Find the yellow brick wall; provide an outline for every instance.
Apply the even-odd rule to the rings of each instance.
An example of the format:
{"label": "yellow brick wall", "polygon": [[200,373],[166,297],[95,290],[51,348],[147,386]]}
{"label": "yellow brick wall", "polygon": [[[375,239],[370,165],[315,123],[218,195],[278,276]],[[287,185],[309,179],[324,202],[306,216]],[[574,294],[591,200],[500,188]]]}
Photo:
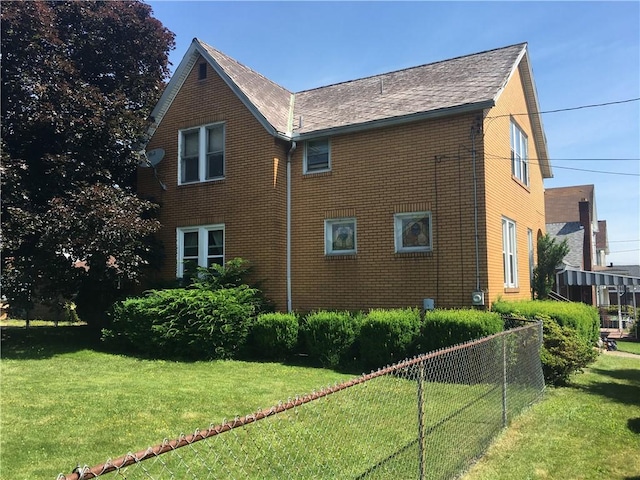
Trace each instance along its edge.
{"label": "yellow brick wall", "polygon": [[[520,72],[516,71],[499,98],[496,106],[489,111],[484,122],[484,146],[485,150],[484,175],[486,179],[486,210],[484,218],[487,230],[488,299],[493,302],[500,296],[507,300],[516,299],[531,299],[531,292],[529,269],[529,253],[527,235],[527,229],[533,230],[534,258],[536,254],[536,242],[538,235],[545,232],[544,201],[544,193],[543,182],[525,100]],[[504,289],[502,249],[502,229],[501,224],[503,215],[516,222],[518,277],[519,289]],[[525,186],[512,177],[510,155],[510,123],[512,117],[528,137],[528,145],[530,172],[530,186]]]}
{"label": "yellow brick wall", "polygon": [[[303,146],[296,151],[293,162],[293,214],[292,276],[294,309],[303,310],[318,308],[355,309],[377,307],[422,306],[423,298],[436,298],[436,307],[470,306],[470,297],[475,285],[475,258],[473,224],[473,175],[471,170],[470,131],[475,115],[453,117],[373,130],[331,138],[331,172],[303,175]],[[432,253],[394,254],[394,213],[428,210],[432,212],[433,248]],[[324,218],[355,217],[357,221],[357,255],[345,256],[324,256]]]}
{"label": "yellow brick wall", "polygon": [[[176,227],[219,224],[225,224],[225,260],[240,257],[249,260],[255,269],[254,278],[263,281],[265,293],[280,305],[286,305],[285,290],[285,170],[286,156],[285,143],[274,140],[209,65],[206,79],[198,81],[198,60],[152,138],[146,150],[163,147],[166,155],[157,167],[159,179],[168,187],[164,192],[154,178],[151,168],[138,169],[139,191],[144,195],[150,196],[161,205],[160,219],[163,227],[158,237],[163,243],[166,257],[159,277],[169,279],[176,277]],[[225,121],[225,180],[178,186],[178,130],[220,121]]]}
{"label": "yellow brick wall", "polygon": [[[300,142],[292,160],[292,301],[294,310],[421,306],[424,298],[436,298],[436,308],[470,306],[472,293],[476,288],[476,270],[471,128],[477,116],[476,112],[331,137],[331,172],[303,175],[304,142]],[[176,227],[225,223],[226,260],[239,256],[251,262],[267,296],[275,301],[278,310],[286,310],[286,143],[273,138],[209,66],[207,80],[197,80],[198,61],[154,135],[147,149],[164,148],[165,156],[156,169],[167,190],[163,191],[155,180],[151,169],[139,169],[139,191],[160,203],[163,229],[159,235],[167,256],[159,277],[169,279],[176,276]],[[518,116],[518,122],[528,135],[531,161],[530,188],[525,188],[511,178],[509,128],[509,112],[526,112],[520,79],[516,73],[484,121],[484,135],[476,140],[477,160],[480,285],[490,301],[501,295],[508,298],[529,298],[527,226],[536,233],[544,230],[543,189],[527,116]],[[219,121],[226,122],[226,176],[225,180],[178,186],[178,130]],[[394,254],[394,213],[425,210],[432,212],[433,252]],[[357,223],[357,254],[348,256],[325,256],[324,251],[324,219],[355,216]],[[505,292],[503,286],[501,219],[503,214],[517,222],[518,255],[520,291]]]}

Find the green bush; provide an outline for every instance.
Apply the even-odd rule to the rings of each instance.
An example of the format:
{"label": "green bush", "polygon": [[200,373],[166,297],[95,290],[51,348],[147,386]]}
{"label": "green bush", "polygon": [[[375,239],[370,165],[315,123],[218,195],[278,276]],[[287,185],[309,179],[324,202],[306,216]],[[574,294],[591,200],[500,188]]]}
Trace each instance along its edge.
{"label": "green bush", "polygon": [[355,342],[359,332],[359,320],[347,312],[339,312],[322,311],[308,314],[303,320],[300,327],[303,344],[310,358],[325,367],[334,368],[341,364],[349,361],[349,357],[353,354]]}
{"label": "green bush", "polygon": [[372,310],[364,318],[361,323],[359,339],[360,358],[365,368],[378,368],[401,360],[414,353],[414,344],[420,332],[421,322],[419,309],[378,310]]}
{"label": "green bush", "polygon": [[272,313],[265,313],[258,316],[251,329],[250,342],[254,355],[260,358],[275,359],[284,359],[292,352],[297,343],[298,339],[299,322],[296,314]]}
{"label": "green bush", "polygon": [[588,342],[595,343],[599,337],[600,320],[598,310],[594,307],[582,303],[572,302],[562,302],[543,300],[537,300],[510,302],[500,300],[492,304],[492,311],[505,315],[523,316],[529,319],[534,319],[539,316],[546,316],[556,321],[559,325],[569,327],[576,331],[581,338]]}
{"label": "green bush", "polygon": [[441,309],[426,312],[419,344],[422,351],[431,351],[491,335],[503,330],[503,322],[501,316],[496,313],[470,309],[448,310]]}
{"label": "green bush", "polygon": [[256,310],[255,300],[257,291],[246,286],[223,288],[215,291],[200,289],[178,289],[151,291],[145,297],[131,298],[118,303],[113,308],[110,328],[103,330],[103,338],[106,343],[154,357],[171,358],[206,359],[236,358],[245,346],[250,327],[255,320]]}
{"label": "green bush", "polygon": [[597,356],[596,350],[572,328],[560,325],[552,319],[543,317],[543,346],[541,350],[541,359],[546,383],[554,385],[563,385],[567,383],[571,374],[580,371],[595,360]]}

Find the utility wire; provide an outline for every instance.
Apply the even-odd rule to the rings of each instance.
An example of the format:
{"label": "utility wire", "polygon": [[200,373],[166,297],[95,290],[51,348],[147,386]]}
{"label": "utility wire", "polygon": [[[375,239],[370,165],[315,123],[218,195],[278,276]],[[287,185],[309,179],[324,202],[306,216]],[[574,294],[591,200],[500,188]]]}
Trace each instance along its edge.
{"label": "utility wire", "polygon": [[[575,167],[567,167],[559,166],[554,164],[552,169],[563,169],[570,170],[604,174],[625,176],[640,177],[640,174],[623,172],[617,172],[597,170],[577,168]],[[486,157],[498,160],[502,160],[511,161],[511,157],[503,157],[486,153],[485,154]],[[540,163],[536,161],[529,159],[529,165],[540,165]],[[550,159],[551,161],[555,161],[555,159]]]}
{"label": "utility wire", "polygon": [[525,113],[521,113],[507,114],[492,116],[488,116],[485,118],[491,119],[503,117],[522,115],[537,114],[544,114],[564,112],[577,110],[591,108],[601,107],[613,105],[640,101],[640,97],[622,100],[607,102],[595,104],[591,104],[565,108],[535,112]]}

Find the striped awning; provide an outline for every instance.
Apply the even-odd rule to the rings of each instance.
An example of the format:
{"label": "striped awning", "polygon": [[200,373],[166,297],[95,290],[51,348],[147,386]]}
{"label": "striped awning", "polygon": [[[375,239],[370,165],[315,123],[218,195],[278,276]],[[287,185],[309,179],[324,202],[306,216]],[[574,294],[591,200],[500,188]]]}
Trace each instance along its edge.
{"label": "striped awning", "polygon": [[636,286],[640,285],[640,277],[627,276],[600,272],[577,270],[566,268],[558,274],[562,280],[564,285],[591,286],[615,286],[619,285]]}

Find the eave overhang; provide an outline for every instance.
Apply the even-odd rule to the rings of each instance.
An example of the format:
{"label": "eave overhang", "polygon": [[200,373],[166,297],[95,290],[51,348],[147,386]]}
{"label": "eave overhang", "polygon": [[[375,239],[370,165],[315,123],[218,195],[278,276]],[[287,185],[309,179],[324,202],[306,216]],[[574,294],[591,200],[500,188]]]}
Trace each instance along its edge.
{"label": "eave overhang", "polygon": [[353,133],[373,129],[401,125],[419,121],[439,118],[480,111],[491,108],[496,105],[492,99],[486,101],[473,103],[422,112],[370,121],[356,124],[352,124],[313,131],[301,134],[297,134],[295,130],[291,136],[291,140],[300,141],[333,135]]}

